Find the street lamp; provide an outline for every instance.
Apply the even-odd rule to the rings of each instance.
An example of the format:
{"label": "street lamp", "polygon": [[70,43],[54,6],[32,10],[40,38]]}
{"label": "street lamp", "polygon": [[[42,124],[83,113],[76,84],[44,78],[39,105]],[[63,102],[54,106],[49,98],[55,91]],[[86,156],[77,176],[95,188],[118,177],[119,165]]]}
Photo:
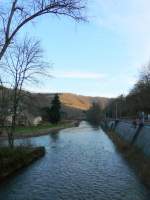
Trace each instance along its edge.
{"label": "street lamp", "polygon": [[117,121],[118,115],[118,102],[116,102],[115,109],[115,113],[116,117],[115,115]]}

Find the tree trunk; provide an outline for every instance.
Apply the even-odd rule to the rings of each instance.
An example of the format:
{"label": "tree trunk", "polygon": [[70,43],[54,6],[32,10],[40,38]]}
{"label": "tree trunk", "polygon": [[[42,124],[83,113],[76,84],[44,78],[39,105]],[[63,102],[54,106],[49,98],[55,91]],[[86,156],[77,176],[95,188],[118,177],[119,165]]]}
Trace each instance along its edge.
{"label": "tree trunk", "polygon": [[10,148],[13,148],[14,146],[14,136],[16,124],[16,114],[14,114],[12,118],[12,122],[10,130],[8,137],[9,144]]}
{"label": "tree trunk", "polygon": [[17,96],[17,90],[15,87],[14,91],[13,104],[13,113],[11,126],[10,131],[8,135],[8,139],[10,148],[13,148],[14,146],[14,135],[16,127],[16,123],[17,109],[18,105]]}

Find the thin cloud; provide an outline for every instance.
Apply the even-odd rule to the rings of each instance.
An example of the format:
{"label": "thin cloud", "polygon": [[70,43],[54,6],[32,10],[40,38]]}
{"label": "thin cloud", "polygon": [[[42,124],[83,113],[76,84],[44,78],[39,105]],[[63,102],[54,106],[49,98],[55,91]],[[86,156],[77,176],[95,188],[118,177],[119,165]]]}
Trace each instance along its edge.
{"label": "thin cloud", "polygon": [[62,71],[57,72],[53,73],[53,76],[57,78],[62,78],[77,79],[102,79],[106,77],[106,74],[93,72],[89,72],[73,71],[64,71],[66,72]]}
{"label": "thin cloud", "polygon": [[[133,59],[133,61],[135,57],[136,59],[134,62],[135,67],[139,69],[139,65],[144,65],[142,64],[146,62],[145,61],[149,60],[150,56],[150,14],[149,10],[150,6],[150,1],[148,0],[128,0],[124,1],[116,0],[106,0],[108,1],[100,0],[95,0],[97,6],[96,9],[97,15],[96,22],[101,28],[105,28],[115,33],[124,41],[125,41],[128,46],[129,52]],[[138,62],[138,67],[137,65]]]}
{"label": "thin cloud", "polygon": [[137,32],[137,34],[141,33],[145,34],[150,32],[150,26],[148,25],[150,22],[150,11],[149,13],[150,1],[148,0],[127,0],[123,2],[124,1],[116,0],[110,0],[106,1],[102,0],[95,0],[97,3],[97,8],[101,14],[99,17],[99,20],[100,24],[121,32],[131,33],[132,32],[133,33]]}

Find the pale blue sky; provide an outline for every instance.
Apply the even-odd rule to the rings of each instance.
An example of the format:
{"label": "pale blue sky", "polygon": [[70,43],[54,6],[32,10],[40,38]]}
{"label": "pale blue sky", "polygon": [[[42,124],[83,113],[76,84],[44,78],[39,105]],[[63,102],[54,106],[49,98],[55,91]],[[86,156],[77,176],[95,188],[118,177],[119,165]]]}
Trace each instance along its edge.
{"label": "pale blue sky", "polygon": [[150,0],[128,0],[124,1],[116,0],[92,0],[88,5],[87,14],[89,17],[89,23],[76,23],[72,20],[65,17],[59,18],[52,16],[45,16],[33,25],[28,25],[25,30],[29,34],[40,40],[45,53],[45,59],[51,63],[53,63],[53,67],[50,71],[54,78],[45,81],[39,86],[26,86],[26,89],[38,92],[71,92],[79,94],[97,96],[104,96],[113,97],[123,93],[126,94],[132,87],[138,77],[138,75],[141,66],[145,65],[149,61],[150,55],[150,11],[149,13],[150,4]]}

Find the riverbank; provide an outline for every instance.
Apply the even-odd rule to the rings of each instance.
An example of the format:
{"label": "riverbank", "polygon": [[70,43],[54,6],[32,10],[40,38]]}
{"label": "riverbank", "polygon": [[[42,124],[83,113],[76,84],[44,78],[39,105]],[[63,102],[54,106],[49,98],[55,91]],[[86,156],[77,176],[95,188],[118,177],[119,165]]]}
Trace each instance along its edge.
{"label": "riverbank", "polygon": [[44,145],[46,149],[46,156],[33,164],[26,169],[21,171],[21,173],[15,173],[15,175],[3,184],[0,184],[0,199],[9,200],[23,200],[30,199],[28,200],[36,199],[43,200],[68,199],[66,200],[75,199],[85,199],[90,200],[99,199],[108,200],[106,199],[121,200],[146,200],[150,199],[150,192],[148,188],[144,186],[137,176],[135,175],[134,171],[122,157],[121,153],[116,150],[110,138],[100,129],[96,128],[85,122],[81,122],[79,128],[74,128],[63,130],[56,137],[44,136],[33,138],[30,140],[33,145]]}
{"label": "riverbank", "polygon": [[[14,147],[14,149],[10,149],[9,147],[0,147],[0,182],[20,169],[21,169],[31,164],[31,163],[39,158],[45,154],[45,148],[43,147]],[[34,137],[45,135],[49,133],[54,133],[62,129],[78,126],[79,122],[74,120],[75,121],[72,121],[62,122],[56,125],[49,124],[45,124],[37,126],[29,127],[17,127],[14,135],[14,139],[20,139]],[[7,134],[5,133],[0,136],[1,141],[2,140],[6,140],[7,138]]]}
{"label": "riverbank", "polygon": [[150,188],[150,158],[144,155],[144,153],[138,148],[129,144],[129,143],[117,135],[114,131],[108,129],[106,130],[105,128],[105,130],[107,134],[116,145],[117,149],[121,152],[124,157],[133,168],[134,166],[134,168],[142,181],[143,181],[144,184]]}
{"label": "riverbank", "polygon": [[20,169],[21,169],[27,166],[33,162],[34,161],[38,159],[43,156],[44,156],[45,152],[45,148],[43,147],[15,147],[12,149],[8,147],[1,147],[0,150],[0,182],[7,178],[9,176],[13,174]]}
{"label": "riverbank", "polygon": [[[58,124],[54,125],[50,124],[46,124],[42,125],[27,127],[17,127],[14,136],[15,139],[20,139],[25,138],[36,137],[44,135],[47,135],[49,133],[53,133],[58,131],[62,129],[74,127],[78,126],[79,122],[78,120],[71,120],[73,121],[62,122]],[[0,140],[6,140],[7,138],[7,134],[5,133],[0,135]]]}

